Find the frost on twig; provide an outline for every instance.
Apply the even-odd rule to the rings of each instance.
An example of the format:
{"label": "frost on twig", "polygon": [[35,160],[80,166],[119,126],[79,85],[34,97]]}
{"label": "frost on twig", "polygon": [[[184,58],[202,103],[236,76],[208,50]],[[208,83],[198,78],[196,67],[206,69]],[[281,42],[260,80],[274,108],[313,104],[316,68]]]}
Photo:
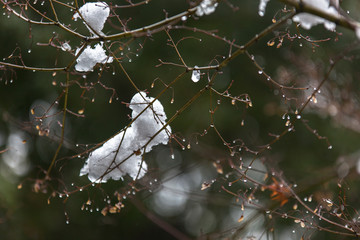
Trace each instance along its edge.
{"label": "frost on twig", "polygon": [[73,16],[73,17],[76,22],[77,18],[83,18],[85,24],[89,30],[91,34],[96,35],[98,34],[103,35],[102,30],[107,19],[110,13],[110,9],[108,5],[104,2],[91,2],[83,5],[79,10],[80,14],[76,12]]}
{"label": "frost on twig", "polygon": [[[93,67],[98,63],[104,64],[107,63],[111,63],[113,60],[113,58],[107,56],[104,49],[103,50],[103,45],[99,43],[95,45],[95,48],[90,48],[92,47],[88,46],[86,48],[80,55],[76,60],[77,64],[75,66],[76,71],[82,72],[86,72],[93,71]],[[76,56],[80,50],[80,48],[78,48],[75,53]]]}
{"label": "frost on twig", "polygon": [[[132,125],[115,136],[106,142],[102,146],[91,153],[80,172],[80,176],[88,174],[89,180],[93,182],[105,182],[111,178],[115,180],[122,179],[127,174],[134,179],[143,177],[147,171],[147,164],[142,161],[142,155],[152,150],[153,147],[160,144],[167,144],[169,140],[171,132],[170,126],[168,126],[152,139],[153,136],[165,126],[166,116],[162,104],[157,100],[151,97],[147,97],[145,92],[139,92],[132,97],[129,108],[132,109],[132,118],[134,119],[141,114],[132,124]],[[155,102],[142,113],[141,113],[153,100]]]}
{"label": "frost on twig", "polygon": [[204,15],[208,15],[214,12],[215,12],[216,8],[218,4],[216,0],[203,0],[198,6],[195,14],[200,17]]}
{"label": "frost on twig", "polygon": [[[331,31],[335,30],[336,26],[336,24],[323,18],[307,13],[299,13],[293,17],[293,21],[296,22],[300,23],[301,26],[305,29],[310,29],[314,26],[318,25],[319,24],[324,24],[325,28],[330,31]],[[329,0],[303,0],[303,3],[307,4],[313,7],[322,11],[327,14],[336,16],[339,14],[335,7],[331,6],[330,7]]]}

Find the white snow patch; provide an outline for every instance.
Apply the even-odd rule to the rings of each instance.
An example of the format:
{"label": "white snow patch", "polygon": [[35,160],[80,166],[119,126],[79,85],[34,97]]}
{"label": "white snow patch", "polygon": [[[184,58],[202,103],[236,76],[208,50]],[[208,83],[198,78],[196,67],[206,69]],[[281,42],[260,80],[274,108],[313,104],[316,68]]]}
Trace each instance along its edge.
{"label": "white snow patch", "polygon": [[[200,80],[200,76],[201,74],[200,70],[193,70],[192,74],[191,79],[193,82],[198,82]],[[198,68],[198,66],[194,66],[194,68]]]}
{"label": "white snow patch", "polygon": [[[141,92],[134,95],[129,106],[132,111],[132,118],[134,119],[139,116],[130,126],[106,142],[102,146],[91,153],[80,172],[80,176],[88,174],[89,180],[93,182],[105,182],[111,178],[115,180],[122,179],[127,174],[135,180],[138,174],[138,179],[143,177],[147,171],[147,164],[142,161],[142,154],[151,151],[154,146],[161,144],[167,144],[171,133],[171,128],[168,126],[149,142],[150,138],[154,136],[166,123],[166,115],[163,107],[159,101],[151,97],[147,97],[145,92]],[[152,101],[155,102],[142,113],[141,113]],[[147,143],[149,144],[144,148]]]}
{"label": "white snow patch", "polygon": [[71,51],[72,48],[71,47],[69,44],[70,43],[64,42],[61,46],[61,50],[64,51]]}
{"label": "white snow patch", "polygon": [[28,144],[24,143],[23,141],[25,137],[25,133],[18,131],[14,132],[11,132],[8,138],[7,143],[7,147],[8,151],[5,152],[1,155],[4,162],[10,169],[10,170],[18,176],[22,176],[26,174],[30,168],[30,164],[28,160],[28,156],[29,148]]}
{"label": "white snow patch", "polygon": [[85,4],[79,9],[80,15],[78,12],[73,15],[74,20],[76,21],[78,17],[84,19],[84,23],[92,34],[95,35],[99,35],[97,34],[103,35],[102,30],[107,19],[110,13],[110,9],[106,2],[90,2]]}
{"label": "white snow patch", "polygon": [[[103,45],[99,43],[95,45],[95,48],[90,48],[92,47],[88,46],[86,48],[80,55],[76,60],[77,64],[75,66],[76,71],[83,72],[93,71],[93,67],[98,63],[103,63],[101,64],[110,63],[113,61],[113,58],[107,56],[104,49],[103,50]],[[80,50],[80,48],[78,48],[75,53],[77,55]]]}
{"label": "white snow patch", "polygon": [[[315,26],[319,24],[324,24],[325,28],[330,31],[334,31],[336,27],[336,24],[330,21],[324,19],[320,17],[307,13],[299,13],[293,17],[293,21],[296,22],[300,23],[303,28],[308,30]],[[329,0],[303,0],[303,3],[310,5],[313,7],[322,11],[325,13],[336,16],[338,15],[338,11],[332,6],[329,5]]]}
{"label": "white snow patch", "polygon": [[265,11],[267,4],[270,0],[260,0],[258,13],[262,18],[265,14]]}
{"label": "white snow patch", "polygon": [[216,8],[218,4],[216,0],[203,0],[197,7],[196,12],[195,14],[200,17],[204,15],[208,15],[214,12],[215,12]]}
{"label": "white snow patch", "polygon": [[360,39],[360,27],[356,27],[355,31],[356,35],[356,36],[358,39],[359,41]]}

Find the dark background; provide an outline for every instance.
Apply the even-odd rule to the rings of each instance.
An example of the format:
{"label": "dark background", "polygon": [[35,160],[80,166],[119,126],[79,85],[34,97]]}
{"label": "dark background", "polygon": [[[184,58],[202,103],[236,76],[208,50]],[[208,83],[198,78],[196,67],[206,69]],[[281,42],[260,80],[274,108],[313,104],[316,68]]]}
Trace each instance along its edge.
{"label": "dark background", "polygon": [[[285,101],[278,89],[261,75],[246,55],[240,55],[228,64],[217,77],[214,86],[221,93],[233,82],[230,93],[235,96],[246,93],[251,97],[253,106],[249,108],[239,102],[234,107],[230,100],[206,93],[198,99],[171,124],[173,133],[185,138],[185,147],[190,141],[192,149],[183,151],[175,141],[166,146],[158,146],[145,158],[152,172],[143,179],[144,189],[135,194],[135,200],[127,199],[123,201],[125,206],[119,214],[101,215],[100,211],[106,205],[103,200],[107,196],[114,201],[113,191],[126,191],[130,178],[120,181],[110,181],[99,188],[91,187],[82,192],[72,193],[67,200],[58,197],[59,192],[88,184],[88,178],[77,176],[87,156],[80,158],[71,157],[112,136],[128,124],[130,111],[123,102],[129,102],[135,91],[120,68],[113,62],[100,77],[102,83],[116,91],[118,99],[108,103],[113,92],[98,85],[84,95],[89,99],[81,98],[82,90],[74,83],[69,89],[69,109],[74,112],[84,108],[85,118],[67,114],[66,143],[62,149],[46,193],[35,193],[33,189],[35,181],[43,176],[42,169],[48,168],[59,142],[60,129],[56,123],[62,115],[52,118],[50,137],[38,137],[30,111],[35,101],[42,101],[42,105],[53,103],[62,91],[65,80],[65,73],[36,72],[13,69],[1,71],[0,92],[0,149],[18,149],[15,145],[8,146],[10,134],[19,133],[28,149],[22,164],[28,166],[23,173],[17,174],[0,156],[0,239],[143,239],[147,238],[170,239],[174,237],[159,227],[166,227],[164,223],[157,224],[145,216],[150,212],[191,238],[209,234],[209,238],[259,236],[264,232],[263,239],[270,233],[276,239],[300,239],[303,233],[316,239],[339,239],[338,235],[301,227],[293,221],[276,216],[271,222],[262,210],[252,210],[252,205],[244,220],[248,227],[243,229],[233,216],[241,216],[240,205],[232,196],[220,189],[236,178],[225,159],[229,158],[229,152],[215,132],[209,126],[211,122],[209,111],[210,102],[215,105],[222,100],[214,117],[216,127],[227,142],[241,138],[250,149],[257,149],[274,139],[268,133],[279,134],[286,128],[282,115],[287,112],[293,113],[312,91],[284,91],[289,96],[297,100]],[[253,168],[282,175],[289,183],[298,185],[300,198],[314,196],[314,202],[309,204],[314,208],[326,197],[338,203],[346,193],[346,205],[354,209],[359,207],[359,175],[355,168],[360,155],[359,64],[359,48],[355,45],[336,66],[318,97],[318,104],[309,104],[301,117],[322,136],[326,136],[332,148],[324,140],[320,140],[298,120],[294,132],[288,134],[257,158]],[[341,27],[337,27],[338,34],[326,31],[323,26],[317,26],[308,31],[296,27],[294,23],[289,23],[254,44],[248,51],[274,80],[286,84],[313,88],[323,79],[332,59],[357,41],[354,33]],[[10,54],[17,55],[21,53],[24,63],[29,66],[44,67],[65,66],[74,56],[53,47],[41,46],[37,43],[47,43],[55,34],[60,41],[68,40],[74,51],[81,41],[57,27],[30,25],[3,9],[0,24],[0,53],[5,62],[20,62],[14,58],[8,59]],[[121,60],[126,71],[141,90],[147,90],[153,98],[164,88],[159,80],[151,90],[151,84],[156,77],[168,84],[185,69],[170,65],[155,67],[161,60],[181,64],[175,51],[168,43],[166,33],[161,31],[148,38],[137,38],[122,53],[130,55],[131,63],[126,57]],[[216,35],[232,40],[239,45],[244,44],[270,24],[272,19],[284,5],[274,1],[269,2],[265,17],[258,16],[258,1],[228,1],[238,8],[236,12],[225,2],[221,2],[213,14],[199,18],[191,16],[186,22],[177,24],[209,31],[216,30]],[[212,59],[229,55],[229,46],[223,41],[202,33],[179,29],[169,31],[175,43],[184,37],[177,47],[188,66],[205,66],[213,64]],[[164,20],[165,10],[170,17],[189,8],[188,1],[152,1],[141,6],[114,10],[122,20],[131,19],[127,25],[130,30]],[[192,83],[190,72],[159,98],[169,118],[207,84],[207,75],[203,74],[199,83]],[[171,187],[178,186],[174,199],[185,198],[183,204],[168,203],[177,210],[159,210],[154,193],[164,189],[159,182],[165,183],[179,176],[185,176]],[[292,36],[300,32],[314,40],[327,39],[316,47],[303,39],[284,39],[282,48],[268,47],[267,42],[286,28]],[[73,23],[72,14],[67,8],[56,5],[61,21],[85,35],[89,33],[79,20]],[[115,27],[122,27],[114,16],[105,25],[103,32],[107,35],[122,32]],[[354,1],[343,1],[343,8],[350,11],[350,16],[358,16],[360,5]],[[258,193],[259,204],[268,209],[272,206],[268,191]],[[293,199],[279,211],[306,218],[305,209],[299,209],[299,213],[292,213]],[[96,83],[99,78],[98,66],[93,73],[86,74],[86,81]],[[211,188],[200,192],[201,182],[218,179]],[[225,174],[219,174],[213,166],[215,160],[220,160]],[[32,5],[42,11],[50,11],[48,2]],[[246,166],[255,155],[245,152],[241,156]],[[86,82],[80,74],[71,74],[71,81]],[[240,183],[232,188],[233,192],[244,191],[246,185]],[[86,210],[80,210],[89,198],[93,204]],[[198,138],[198,146],[195,137],[208,128],[208,134]],[[251,214],[258,214],[262,220],[251,220]],[[64,100],[60,100],[54,111],[61,109]],[[335,106],[337,113],[332,115],[330,106]],[[46,202],[53,191],[57,196]],[[356,219],[357,215],[352,211],[348,215]],[[33,12],[28,16],[40,20]],[[144,48],[138,51],[139,43],[144,44]],[[172,91],[176,100],[171,105]],[[175,160],[171,159],[171,152],[175,152]],[[127,5],[122,0],[118,5]],[[336,186],[341,181],[343,188]],[[16,189],[21,182],[22,188]]]}

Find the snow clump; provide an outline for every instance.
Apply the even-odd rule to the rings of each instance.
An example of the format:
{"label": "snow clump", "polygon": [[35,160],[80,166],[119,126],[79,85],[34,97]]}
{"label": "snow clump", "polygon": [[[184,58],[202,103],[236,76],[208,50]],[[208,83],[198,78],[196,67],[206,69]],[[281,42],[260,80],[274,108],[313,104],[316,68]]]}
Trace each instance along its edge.
{"label": "snow clump", "polygon": [[110,13],[110,9],[108,5],[104,2],[90,2],[85,4],[79,9],[80,15],[78,12],[73,15],[74,20],[76,21],[77,19],[82,17],[82,19],[89,30],[91,34],[96,35],[101,34],[99,35],[103,35],[102,30],[107,19]]}
{"label": "snow clump", "polygon": [[[157,100],[151,97],[147,97],[145,92],[139,92],[132,97],[129,108],[132,110],[132,119],[137,118],[130,126],[106,142],[99,148],[93,151],[88,158],[80,172],[80,176],[88,174],[89,180],[93,182],[105,182],[109,179],[117,180],[122,179],[127,174],[133,179],[142,178],[147,171],[147,164],[142,159],[143,154],[151,151],[154,146],[161,144],[167,144],[169,140],[171,132],[170,126],[168,126],[152,139],[151,139],[166,123],[166,116],[162,104]],[[141,113],[152,101],[153,103],[142,113]]]}
{"label": "snow clump", "polygon": [[[76,71],[81,72],[86,72],[93,71],[94,66],[98,63],[104,64],[113,62],[113,58],[107,56],[104,49],[102,44],[99,43],[95,45],[95,48],[90,48],[92,47],[88,46],[86,48],[80,55],[76,60],[77,64],[75,66]],[[78,48],[75,53],[75,55],[77,55],[81,48]]]}
{"label": "snow clump", "polygon": [[216,8],[218,4],[216,0],[203,0],[197,7],[196,12],[195,14],[200,17],[204,15],[208,15],[214,12],[215,12]]}
{"label": "snow clump", "polygon": [[260,0],[259,7],[258,15],[259,14],[262,18],[265,14],[265,11],[267,4],[270,0]]}
{"label": "snow clump", "polygon": [[[193,70],[192,74],[191,79],[193,82],[198,82],[200,80],[200,76],[201,74],[200,70]],[[194,66],[194,68],[198,68],[198,66]]]}

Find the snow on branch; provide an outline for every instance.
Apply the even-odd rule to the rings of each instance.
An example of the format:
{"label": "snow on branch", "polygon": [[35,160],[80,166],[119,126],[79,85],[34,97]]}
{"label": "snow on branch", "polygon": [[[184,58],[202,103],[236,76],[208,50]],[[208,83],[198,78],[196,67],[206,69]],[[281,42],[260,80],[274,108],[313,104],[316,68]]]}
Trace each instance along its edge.
{"label": "snow on branch", "polygon": [[[301,26],[305,29],[310,29],[314,26],[318,25],[319,24],[324,24],[325,28],[330,31],[331,31],[335,30],[336,26],[336,24],[321,17],[316,16],[308,13],[299,13],[293,17],[293,21],[300,23]],[[333,15],[335,17],[340,14],[339,13],[335,8],[336,7],[330,6],[329,0],[303,0],[303,2],[314,8],[324,12],[325,13],[329,15]]]}
{"label": "snow on branch", "polygon": [[[107,56],[104,49],[103,48],[103,43],[99,43],[95,45],[95,48],[92,48],[88,45],[85,49],[76,60],[77,64],[75,66],[76,71],[81,72],[86,72],[93,71],[94,66],[98,63],[104,64],[113,62],[113,58]],[[75,55],[77,55],[81,48],[78,48],[75,53]]]}
{"label": "snow on branch", "polygon": [[[331,31],[334,31],[336,27],[336,24],[321,17],[310,13],[304,12],[300,12],[293,17],[293,21],[299,23],[303,28],[308,30],[315,26],[319,24],[324,24],[325,28]],[[301,6],[305,5],[316,10],[328,15],[333,16],[335,19],[339,14],[335,7],[331,6],[329,0],[301,0]],[[260,0],[259,9],[259,15],[264,16],[267,3],[271,0]]]}
{"label": "snow on branch", "polygon": [[171,130],[170,125],[160,131],[164,127],[167,118],[162,105],[159,101],[151,97],[147,97],[145,92],[139,92],[132,97],[129,108],[132,110],[132,118],[136,120],[127,128],[106,142],[99,148],[93,151],[88,158],[80,172],[80,176],[88,174],[89,180],[93,182],[105,182],[109,179],[117,180],[122,179],[127,174],[134,179],[143,177],[147,171],[147,164],[142,159],[143,154],[151,151],[154,146],[161,144],[167,144],[170,138]]}
{"label": "snow on branch", "polygon": [[[297,12],[301,12],[298,15],[302,13],[308,13],[313,18],[308,19],[304,19],[303,24],[301,18],[299,19],[295,16],[294,21],[299,20],[303,27],[311,27],[317,24],[324,23],[325,27],[331,30],[335,24],[339,25],[352,30],[356,32],[360,32],[360,23],[352,19],[348,16],[343,15],[343,13],[339,13],[336,8],[330,5],[329,0],[279,0],[279,1],[292,6],[296,9]],[[316,19],[315,15],[323,20]],[[360,33],[359,36],[360,39]]]}
{"label": "snow on branch", "polygon": [[91,34],[96,35],[101,34],[99,35],[103,35],[102,30],[107,19],[110,13],[110,9],[108,5],[104,2],[91,2],[85,4],[81,7],[80,8],[78,12],[73,15],[74,21],[75,19],[76,22],[77,18],[82,18],[85,24],[89,30]]}

